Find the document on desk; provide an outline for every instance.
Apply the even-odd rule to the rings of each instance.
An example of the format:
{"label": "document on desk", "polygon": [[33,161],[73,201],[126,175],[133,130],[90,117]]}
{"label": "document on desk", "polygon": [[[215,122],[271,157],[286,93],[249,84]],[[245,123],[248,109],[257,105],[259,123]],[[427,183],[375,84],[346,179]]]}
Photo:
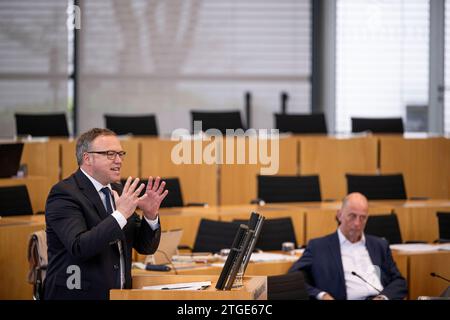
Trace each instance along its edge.
{"label": "document on desk", "polygon": [[281,261],[295,261],[299,258],[298,257],[284,254],[270,253],[252,253],[250,260],[252,262],[262,262]]}
{"label": "document on desk", "polygon": [[211,286],[211,281],[205,281],[203,282],[189,282],[183,283],[169,284],[150,286],[145,286],[141,289],[146,290],[203,290]]}
{"label": "document on desk", "polygon": [[450,251],[450,244],[441,244],[443,245],[438,245],[439,249],[437,250],[446,251]]}
{"label": "document on desk", "polygon": [[392,250],[404,251],[411,252],[431,252],[440,250],[441,245],[423,244],[397,244],[393,245],[389,245]]}

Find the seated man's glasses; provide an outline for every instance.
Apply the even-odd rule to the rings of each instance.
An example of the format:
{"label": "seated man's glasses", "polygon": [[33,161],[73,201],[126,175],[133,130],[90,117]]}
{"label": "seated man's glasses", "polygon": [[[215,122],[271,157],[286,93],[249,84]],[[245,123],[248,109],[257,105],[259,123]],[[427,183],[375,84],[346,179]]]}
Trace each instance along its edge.
{"label": "seated man's glasses", "polygon": [[118,154],[121,160],[122,159],[125,157],[126,153],[125,151],[119,151],[119,152],[111,150],[106,150],[108,151],[89,151],[86,153],[92,153],[106,155],[108,160],[114,160]]}

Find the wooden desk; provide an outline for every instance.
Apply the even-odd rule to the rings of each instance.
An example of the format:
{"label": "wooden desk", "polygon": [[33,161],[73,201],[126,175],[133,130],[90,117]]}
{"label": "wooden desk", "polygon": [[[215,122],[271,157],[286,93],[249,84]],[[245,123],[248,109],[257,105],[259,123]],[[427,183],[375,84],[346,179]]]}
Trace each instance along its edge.
{"label": "wooden desk", "polygon": [[12,224],[33,223],[37,223],[43,225],[45,228],[45,215],[43,214],[36,214],[32,215],[25,215],[17,216],[3,217],[0,221],[0,226],[3,224]]}
{"label": "wooden desk", "polygon": [[[133,289],[129,290],[110,290],[110,300],[267,300],[267,277],[253,277],[245,276],[243,280],[243,287],[238,289],[234,289],[227,291],[215,290],[215,286],[217,282],[218,276],[204,275],[184,275],[133,275]],[[139,288],[146,286],[169,284],[189,282],[197,282],[199,281],[211,281],[211,286],[204,290],[143,290]]]}
{"label": "wooden desk", "polygon": [[219,207],[209,207],[205,208],[201,207],[184,207],[182,208],[164,208],[160,209],[160,219],[162,231],[178,229],[183,229],[183,234],[180,245],[186,245],[190,247],[193,247],[200,222],[202,218],[213,220],[219,220]]}
{"label": "wooden desk", "polygon": [[[217,166],[213,164],[202,163],[194,164],[194,142],[187,142],[192,146],[192,151],[190,156],[192,164],[177,164],[172,161],[172,152],[179,141],[164,140],[156,138],[140,138],[139,141],[141,150],[140,161],[141,169],[140,176],[144,178],[160,176],[161,177],[179,177],[183,196],[184,203],[195,202],[207,202],[211,207],[218,203],[218,190],[217,186],[218,182],[217,170]],[[203,145],[207,145],[206,141]]]}
{"label": "wooden desk", "polygon": [[[273,261],[271,262],[255,262],[257,263],[250,262],[247,267],[245,275],[250,276],[266,276],[286,274],[293,263],[293,261]],[[169,271],[164,273],[156,271],[150,271],[135,269],[131,270],[133,274],[150,274],[159,275],[164,274],[195,275],[220,275],[223,267],[221,266],[214,266],[207,264],[203,265],[201,264],[197,264],[187,267],[186,266],[178,268],[175,263],[176,273],[173,268]]]}
{"label": "wooden desk", "polygon": [[448,283],[443,280],[429,276],[431,272],[434,272],[448,278],[450,277],[450,251],[440,251],[421,253],[413,253],[392,251],[395,260],[401,259],[406,260],[408,270],[406,278],[408,283],[409,293],[409,299],[414,300],[421,296],[438,296],[448,287]]}
{"label": "wooden desk", "polygon": [[[393,211],[397,214],[399,221],[400,229],[403,241],[419,240],[431,243],[438,238],[438,227],[436,215],[436,211],[450,211],[450,200],[444,199],[436,199],[432,200],[410,200],[406,201],[400,200],[391,200],[369,201],[369,214],[388,214]],[[305,238],[304,244],[311,239],[326,235],[335,231],[337,226],[335,215],[341,206],[341,201],[333,201],[330,202],[281,203],[276,205],[280,207],[289,207],[299,209],[304,214]]]}
{"label": "wooden desk", "polygon": [[[202,218],[228,221],[236,218],[247,219],[252,211],[256,211],[262,214],[267,218],[274,218],[284,216],[290,216],[293,220],[298,242],[306,244],[308,240],[336,231],[335,213],[340,207],[340,202],[320,202],[318,203],[306,203],[272,204],[260,207],[250,205],[201,208],[197,207],[177,208],[166,208],[160,210],[161,225],[163,230],[168,230],[182,228],[184,233],[181,243],[193,247],[199,223]],[[45,228],[45,219],[44,215],[8,217],[0,219],[1,263],[0,273],[8,276],[11,282],[17,288],[17,292],[3,290],[1,297],[7,298],[18,297],[22,299],[31,297],[31,287],[26,282],[26,275],[28,268],[28,263],[26,259],[26,250],[29,236],[33,231]],[[434,211],[440,208],[449,212],[450,200],[430,200],[426,201],[371,201],[369,205],[371,214],[380,214],[387,213],[394,209],[400,213],[399,209],[410,210],[408,214],[399,214],[402,235],[405,240],[422,238],[420,233],[429,228],[438,228],[434,225],[436,219]],[[268,265],[249,266],[248,270],[249,274],[266,275],[282,273],[287,271],[290,266]],[[397,256],[393,254],[401,273],[407,275],[411,264],[407,264],[407,255]],[[445,273],[438,268],[431,271]],[[4,270],[19,270],[18,273],[9,271],[9,273]],[[422,296],[428,293],[421,293],[422,289],[417,289]],[[430,240],[435,240],[434,235],[430,235]],[[302,236],[302,229],[305,241],[301,242]],[[446,266],[450,265],[447,261],[442,265]],[[3,264],[11,259],[12,263]],[[206,273],[205,269],[197,272]],[[211,272],[217,274],[217,270]],[[4,283],[5,279],[0,279]],[[430,279],[434,281],[438,279]]]}
{"label": "wooden desk", "polygon": [[3,217],[0,221],[0,299],[32,299],[32,285],[27,282],[27,276],[29,267],[27,257],[28,243],[31,233],[45,228],[44,224],[40,222],[36,222],[33,218],[29,218],[25,217]]}
{"label": "wooden desk", "polygon": [[[415,300],[419,296],[425,295],[434,296],[439,296],[447,287],[446,282],[430,276],[430,272],[435,272],[446,277],[450,277],[450,252],[446,251],[441,251],[425,253],[415,253],[401,252],[393,250],[393,257],[400,272],[407,281],[409,290],[409,299]],[[274,262],[254,263],[249,264],[245,274],[249,276],[254,275],[263,275],[267,276],[283,274],[287,273],[293,262],[287,261],[278,261]],[[188,269],[181,269],[177,270],[178,274],[183,275],[219,275],[222,268],[214,266],[198,266]],[[152,274],[157,275],[162,273],[139,270],[133,269],[133,274]],[[174,273],[173,269],[170,273]]]}
{"label": "wooden desk", "polygon": [[382,174],[399,173],[403,173],[408,197],[429,197],[437,199],[450,198],[450,139],[446,139],[441,137],[437,138],[417,139],[406,139],[402,137],[383,137],[379,138],[380,144],[380,171]]}
{"label": "wooden desk", "polygon": [[301,175],[319,175],[321,189],[322,199],[342,199],[347,193],[345,174],[373,174],[377,173],[377,139],[372,137],[356,138],[340,139],[333,137],[304,137],[298,138],[300,143],[299,154]]}
{"label": "wooden desk", "polygon": [[[304,216],[304,238],[303,243],[306,244],[309,240],[327,235],[336,231],[337,225],[336,216],[337,212],[341,207],[341,201],[332,201],[330,202],[305,202],[276,204],[278,205],[294,209],[302,215]],[[369,214],[373,215],[390,213],[391,207],[387,205],[384,206],[380,205],[374,206],[369,202]]]}
{"label": "wooden desk", "polygon": [[48,194],[50,190],[50,180],[48,177],[40,176],[29,176],[25,178],[20,178],[0,179],[0,186],[9,186],[26,185],[29,194],[33,212],[29,212],[31,214],[34,212],[43,211],[45,210],[45,205]]}
{"label": "wooden desk", "polygon": [[436,214],[439,211],[450,211],[450,200],[443,199],[443,200],[436,199],[434,200],[419,200],[397,201],[373,201],[369,202],[375,207],[377,206],[384,207],[389,207],[397,213],[402,234],[403,241],[425,241],[431,243],[439,238],[438,224]]}
{"label": "wooden desk", "polygon": [[[223,148],[224,160],[224,164],[220,165],[220,205],[249,204],[252,200],[257,198],[257,177],[260,173],[262,168],[266,168],[270,165],[261,163],[259,156],[261,144],[260,139],[240,138],[224,138],[225,144]],[[294,175],[298,173],[297,157],[298,143],[296,138],[288,137],[279,139],[279,152],[278,163],[279,163],[277,175]],[[243,144],[242,150],[246,152],[241,164],[237,158],[239,142]],[[272,156],[272,161],[276,161],[275,159],[277,155],[273,153],[269,143],[267,143],[269,150],[268,155]],[[229,150],[234,150],[234,157],[227,162],[226,155],[232,152]],[[253,158],[249,155],[254,143],[258,147],[252,152]],[[233,146],[233,149],[228,150],[226,144]],[[264,150],[266,145],[262,144]]]}
{"label": "wooden desk", "polygon": [[220,215],[219,219],[223,221],[230,221],[239,219],[240,220],[249,219],[251,212],[256,212],[262,215],[267,219],[274,219],[286,217],[290,217],[293,223],[297,244],[301,245],[305,244],[305,218],[304,213],[298,208],[294,206],[289,206],[282,204],[268,204],[264,206],[248,205],[228,205],[220,207]]}
{"label": "wooden desk", "polygon": [[[27,141],[24,143],[24,147],[21,159],[21,164],[26,164],[28,176],[39,176],[48,178],[49,186],[51,186],[60,180],[60,144],[63,139],[50,139],[44,142],[36,141]],[[41,190],[41,192],[45,190]]]}

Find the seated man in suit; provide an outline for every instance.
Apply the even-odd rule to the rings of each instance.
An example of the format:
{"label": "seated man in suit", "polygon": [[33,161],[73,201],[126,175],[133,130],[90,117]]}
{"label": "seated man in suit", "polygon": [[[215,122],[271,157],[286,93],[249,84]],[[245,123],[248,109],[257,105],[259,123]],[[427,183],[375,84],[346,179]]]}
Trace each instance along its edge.
{"label": "seated man in suit", "polygon": [[403,299],[407,293],[407,287],[405,279],[400,274],[392,257],[388,243],[384,239],[364,234],[364,230],[368,216],[368,202],[365,196],[359,193],[351,193],[345,197],[341,209],[336,213],[339,226],[336,233],[310,241],[302,256],[291,268],[288,272],[303,271],[308,281],[307,290],[310,297],[322,300],[330,300],[337,299],[341,300],[374,299],[380,300],[395,299]]}
{"label": "seated man in suit", "polygon": [[[131,255],[133,246],[140,254],[153,254],[159,245],[160,231],[158,212],[161,202],[169,192],[164,190],[165,182],[160,183],[159,177],[154,181],[150,176],[144,196],[139,196],[145,185],[138,186],[140,180],[129,177],[123,188],[120,184],[120,171],[125,154],[115,133],[107,129],[93,129],[79,136],[76,147],[76,153],[79,169],[69,177],[52,187],[46,203],[46,228],[48,249],[48,267],[44,287],[44,299],[109,299],[109,289],[118,288],[131,288]],[[142,220],[135,212],[137,206],[144,212]]]}

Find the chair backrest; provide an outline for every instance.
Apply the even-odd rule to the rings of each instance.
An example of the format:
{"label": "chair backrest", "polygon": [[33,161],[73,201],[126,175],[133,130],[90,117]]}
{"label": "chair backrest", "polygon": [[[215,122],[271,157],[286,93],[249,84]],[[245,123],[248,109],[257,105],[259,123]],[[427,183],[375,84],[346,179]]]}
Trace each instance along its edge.
{"label": "chair backrest", "polygon": [[129,134],[143,136],[158,136],[158,129],[155,115],[150,114],[146,115],[112,115],[104,114],[106,128],[110,129],[119,135],[124,135]]}
{"label": "chair backrest", "polygon": [[217,129],[223,134],[225,134],[227,129],[241,129],[245,130],[241,117],[240,111],[209,112],[197,111],[191,111],[192,123],[192,132],[194,132],[194,121],[202,121],[202,132],[212,128]]}
{"label": "chair backrest", "polygon": [[0,144],[0,178],[10,178],[17,175],[20,165],[22,153],[24,147],[24,143],[6,143],[4,144]]}
{"label": "chair backrest", "polygon": [[66,115],[65,113],[37,114],[25,114],[15,113],[16,129],[16,134],[19,136],[23,136],[28,135],[42,137],[42,136],[57,137],[68,137],[69,133],[67,124]]}
{"label": "chair backrest", "polygon": [[404,129],[403,122],[402,118],[351,118],[352,122],[352,132],[355,133],[359,132],[370,131],[373,133],[395,133],[404,134]]}
{"label": "chair backrest", "polygon": [[[297,242],[294,228],[291,217],[282,217],[284,218],[265,219],[264,223],[262,227],[261,232],[255,247],[258,249],[266,251],[271,251],[282,250],[282,242],[292,242],[297,248]],[[249,220],[234,220],[232,221],[238,224],[247,224]]]}
{"label": "chair backrest", "polygon": [[35,232],[31,234],[28,244],[27,257],[29,264],[28,278],[28,282],[33,285],[33,295],[36,300],[41,300],[43,297],[43,283],[45,279],[48,261],[47,248],[47,239],[45,230],[41,230]]}
{"label": "chair backrest", "polygon": [[437,212],[438,223],[439,233],[439,238],[440,242],[450,242],[450,212]]}
{"label": "chair backrest", "polygon": [[161,202],[161,207],[180,207],[184,206],[184,203],[182,193],[181,185],[179,179],[180,178],[174,177],[172,178],[163,178],[163,179],[166,183],[165,187],[169,192],[165,199]]}
{"label": "chair backrest", "polygon": [[263,200],[268,203],[279,202],[298,202],[317,201],[321,201],[321,197],[319,177],[317,175],[305,176],[269,176],[257,175],[258,185],[258,198]]}
{"label": "chair backrest", "polygon": [[377,236],[385,239],[391,244],[398,244],[402,243],[402,238],[399,224],[396,213],[381,215],[369,215],[364,232],[367,234]]}
{"label": "chair backrest", "polygon": [[221,249],[230,249],[237,231],[238,231],[239,225],[238,223],[203,219],[201,219],[200,223],[193,248],[193,252],[220,252]]}
{"label": "chair backrest", "polygon": [[306,289],[304,275],[303,277],[303,272],[294,272],[282,275],[270,276],[267,277],[267,295],[268,300],[308,300],[309,296]]}
{"label": "chair backrest", "polygon": [[[181,187],[180,183],[179,178],[175,177],[169,178],[161,178],[161,180],[166,182],[165,190],[166,188],[169,192],[165,199],[162,202],[160,206],[161,208],[174,207],[180,207],[184,206],[184,204]],[[139,183],[144,183],[146,187],[149,179],[141,179]],[[121,179],[122,186],[124,185],[127,179]],[[144,195],[145,191],[145,187],[141,192],[140,196]]]}
{"label": "chair backrest", "polygon": [[281,131],[279,132],[290,132],[298,134],[327,134],[327,128],[324,114],[283,114],[275,113],[275,127]]}
{"label": "chair backrest", "polygon": [[14,186],[0,187],[0,216],[30,215],[33,214],[32,206],[26,185],[20,185]]}
{"label": "chair backrest", "polygon": [[347,189],[348,193],[359,192],[365,195],[370,200],[396,199],[403,200],[407,199],[406,191],[402,174],[376,175],[360,175],[346,174],[347,184]]}

